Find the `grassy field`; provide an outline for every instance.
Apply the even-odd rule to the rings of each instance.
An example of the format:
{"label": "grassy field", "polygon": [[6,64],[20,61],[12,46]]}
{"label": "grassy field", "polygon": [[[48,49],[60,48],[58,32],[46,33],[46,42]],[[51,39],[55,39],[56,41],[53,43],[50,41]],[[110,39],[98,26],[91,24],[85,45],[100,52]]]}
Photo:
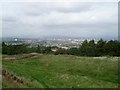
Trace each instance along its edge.
{"label": "grassy field", "polygon": [[[23,58],[18,60],[12,61],[14,62],[4,61],[2,62],[4,70],[5,69],[6,69],[12,73],[13,73],[20,77],[24,78],[25,85],[18,86],[21,87],[31,87],[58,88],[72,88],[70,87],[77,88],[117,88],[118,86],[118,58],[116,57],[83,57],[63,55],[36,55],[36,56],[28,58]],[[13,84],[5,79],[3,77],[3,87],[12,87],[16,86],[17,87],[17,85]],[[3,57],[7,57],[7,55],[3,55]]]}

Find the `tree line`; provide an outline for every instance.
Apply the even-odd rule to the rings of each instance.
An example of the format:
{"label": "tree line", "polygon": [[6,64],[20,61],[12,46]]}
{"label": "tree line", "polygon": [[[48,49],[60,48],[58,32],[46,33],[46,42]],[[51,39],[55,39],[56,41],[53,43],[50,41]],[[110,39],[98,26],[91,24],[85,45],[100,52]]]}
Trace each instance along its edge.
{"label": "tree line", "polygon": [[30,45],[28,44],[24,44],[14,45],[10,44],[8,45],[3,42],[2,43],[2,54],[14,55],[19,54],[30,53],[35,52],[45,54],[52,53],[51,48],[52,47],[47,47],[39,45],[36,47],[30,47]]}
{"label": "tree line", "polygon": [[67,54],[77,55],[84,56],[107,56],[105,55],[114,56],[120,56],[120,42],[116,40],[112,40],[108,41],[109,42],[102,40],[104,39],[100,39],[96,44],[94,40],[89,41],[89,43],[86,39],[78,49],[76,48],[72,48],[68,50]]}
{"label": "tree line", "polygon": [[[66,50],[61,48],[55,47],[57,46],[53,47],[47,47],[40,45],[39,45],[36,47],[28,47],[30,46],[26,44],[16,45],[6,45],[3,41],[2,44],[2,54],[14,55],[15,54],[28,53],[35,52],[45,54],[56,54],[54,55],[63,54],[73,55],[82,56],[107,56],[105,55],[114,56],[120,56],[120,42],[117,40],[113,40],[105,41],[102,39],[100,39],[96,44],[94,40],[87,41],[86,39],[79,47],[80,48],[71,48]],[[58,49],[54,52],[51,50],[54,48]]]}

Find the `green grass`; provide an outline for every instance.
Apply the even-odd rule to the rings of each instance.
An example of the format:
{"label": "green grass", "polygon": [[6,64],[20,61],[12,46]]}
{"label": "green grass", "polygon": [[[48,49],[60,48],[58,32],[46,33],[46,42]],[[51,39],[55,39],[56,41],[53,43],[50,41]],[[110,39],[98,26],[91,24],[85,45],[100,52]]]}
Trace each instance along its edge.
{"label": "green grass", "polygon": [[35,80],[33,81],[32,81],[28,79],[24,79],[24,83],[23,84],[19,83],[18,83],[15,81],[10,80],[4,77],[2,78],[3,82],[2,84],[3,86],[1,87],[6,88],[43,88],[41,84]]}
{"label": "green grass", "polygon": [[[42,87],[49,88],[69,88],[73,87],[80,88],[113,88],[118,87],[118,59],[115,57],[101,57],[97,58],[93,57],[82,57],[63,55],[39,55],[37,56],[32,58],[28,58],[14,61],[15,62],[7,62],[3,61],[3,68],[5,68],[19,76],[29,79],[33,81],[36,80]],[[6,86],[9,87],[9,85]],[[4,80],[3,81],[4,83]]]}

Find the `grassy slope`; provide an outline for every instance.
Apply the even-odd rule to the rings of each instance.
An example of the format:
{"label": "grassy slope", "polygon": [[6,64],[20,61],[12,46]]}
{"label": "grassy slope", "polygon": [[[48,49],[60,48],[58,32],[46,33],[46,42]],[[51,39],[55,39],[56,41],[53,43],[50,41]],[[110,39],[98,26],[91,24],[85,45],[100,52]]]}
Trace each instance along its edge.
{"label": "grassy slope", "polygon": [[36,80],[44,87],[59,87],[63,88],[66,87],[70,88],[72,87],[89,88],[94,88],[100,87],[98,88],[113,87],[117,87],[118,77],[118,72],[117,68],[118,64],[117,58],[113,58],[111,57],[107,58],[103,58],[83,57],[72,56],[62,55],[56,55],[58,56],[52,55],[40,55],[37,57],[33,58],[29,58],[21,60],[16,61],[12,63],[13,62],[3,62],[3,67],[15,73],[19,76],[23,77],[28,78],[31,80]]}
{"label": "grassy slope", "polygon": [[1,87],[6,88],[43,88],[43,86],[38,82],[36,80],[32,81],[28,79],[24,79],[24,83],[22,84],[18,83],[15,81],[10,80],[7,78],[3,77],[2,79],[3,81],[2,85],[4,85]]}

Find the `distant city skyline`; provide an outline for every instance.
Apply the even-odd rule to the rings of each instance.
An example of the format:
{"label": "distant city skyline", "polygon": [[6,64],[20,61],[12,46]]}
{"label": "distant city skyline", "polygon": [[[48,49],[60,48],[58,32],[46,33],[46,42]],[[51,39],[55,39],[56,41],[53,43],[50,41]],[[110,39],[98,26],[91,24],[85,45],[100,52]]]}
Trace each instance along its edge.
{"label": "distant city skyline", "polygon": [[2,11],[3,9],[2,18],[2,37],[9,37],[28,38],[42,38],[55,36],[56,37],[77,37],[94,38],[113,39],[118,39],[118,3],[116,2],[6,2],[2,4]]}

